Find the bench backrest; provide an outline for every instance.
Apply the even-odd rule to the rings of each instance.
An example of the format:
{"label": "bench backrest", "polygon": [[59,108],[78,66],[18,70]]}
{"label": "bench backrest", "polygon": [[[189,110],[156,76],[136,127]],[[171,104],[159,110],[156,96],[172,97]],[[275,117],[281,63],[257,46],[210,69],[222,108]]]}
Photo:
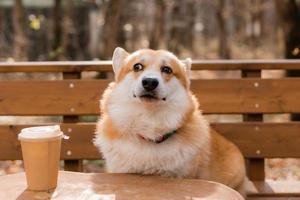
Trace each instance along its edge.
{"label": "bench backrest", "polygon": [[[300,157],[300,123],[292,122],[263,122],[263,114],[300,113],[300,78],[276,78],[269,79],[261,78],[261,70],[277,69],[281,70],[294,69],[300,70],[300,60],[275,60],[271,61],[257,60],[246,60],[242,61],[232,60],[221,60],[217,61],[194,61],[191,69],[196,71],[207,70],[232,70],[241,72],[241,77],[232,79],[193,79],[191,86],[192,90],[200,100],[201,108],[205,114],[241,114],[243,119],[239,122],[217,123],[212,124],[220,133],[238,145],[247,160],[248,174],[251,180],[264,180],[264,158],[291,157]],[[58,80],[0,80],[0,116],[62,116],[61,126],[64,132],[72,137],[62,145],[61,159],[72,162],[83,159],[99,159],[101,156],[93,145],[92,140],[95,128],[95,122],[87,123],[81,121],[81,116],[99,116],[99,100],[102,93],[111,79],[83,79],[81,75],[85,72],[95,72],[108,73],[112,70],[110,61],[99,61],[95,62],[50,62],[0,63],[0,73],[31,72],[49,73],[53,72],[62,74],[62,78]],[[0,160],[14,160],[21,159],[20,145],[17,139],[17,135],[22,127],[36,125],[36,124],[2,124],[0,126]]]}

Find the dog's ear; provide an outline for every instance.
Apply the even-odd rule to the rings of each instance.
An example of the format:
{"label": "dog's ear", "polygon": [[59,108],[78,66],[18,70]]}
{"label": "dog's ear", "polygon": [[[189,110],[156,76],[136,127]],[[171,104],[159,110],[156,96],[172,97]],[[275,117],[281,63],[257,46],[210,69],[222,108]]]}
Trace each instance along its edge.
{"label": "dog's ear", "polygon": [[189,76],[190,74],[192,62],[192,59],[190,58],[186,58],[183,62],[187,75]]}
{"label": "dog's ear", "polygon": [[124,50],[123,48],[119,47],[118,47],[114,50],[113,54],[112,61],[113,68],[115,75],[116,78],[118,74],[119,73],[122,66],[124,62],[124,61],[129,54],[129,53]]}

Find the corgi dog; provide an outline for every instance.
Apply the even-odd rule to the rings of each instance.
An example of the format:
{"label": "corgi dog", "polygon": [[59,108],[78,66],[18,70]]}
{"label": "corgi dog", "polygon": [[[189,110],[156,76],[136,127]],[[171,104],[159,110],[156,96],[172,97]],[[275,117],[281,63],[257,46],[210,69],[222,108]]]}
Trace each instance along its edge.
{"label": "corgi dog", "polygon": [[208,122],[201,113],[197,99],[190,90],[190,83],[189,76],[191,65],[191,59],[180,60],[170,52],[163,50],[142,49],[131,54],[119,47],[114,50],[112,61],[115,78],[115,82],[110,83],[100,102],[101,118],[97,123],[96,134],[94,143],[99,149],[106,161],[106,168],[109,173],[135,173],[156,175],[183,178],[203,179],[222,183],[242,193],[245,179],[245,166],[243,156],[237,147],[210,127]]}

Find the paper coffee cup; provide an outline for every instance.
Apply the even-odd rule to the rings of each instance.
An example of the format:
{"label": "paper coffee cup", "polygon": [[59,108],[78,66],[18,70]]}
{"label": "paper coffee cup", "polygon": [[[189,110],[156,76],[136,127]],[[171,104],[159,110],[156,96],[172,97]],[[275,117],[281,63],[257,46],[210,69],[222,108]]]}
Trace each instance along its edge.
{"label": "paper coffee cup", "polygon": [[63,134],[60,129],[60,126],[57,125],[53,126],[43,126],[26,128],[22,130],[18,137],[21,143],[22,152],[24,165],[28,189],[41,191],[53,189],[57,186],[57,180],[59,168],[61,141]]}

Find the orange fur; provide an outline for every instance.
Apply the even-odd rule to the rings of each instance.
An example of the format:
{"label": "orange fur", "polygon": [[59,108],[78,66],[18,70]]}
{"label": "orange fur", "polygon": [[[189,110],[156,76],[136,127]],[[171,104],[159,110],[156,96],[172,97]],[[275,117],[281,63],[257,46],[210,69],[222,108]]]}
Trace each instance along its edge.
{"label": "orange fur", "polygon": [[103,132],[108,139],[113,140],[120,138],[120,135],[114,126],[111,119],[107,116],[105,118],[104,116],[104,121]]}
{"label": "orange fur", "polygon": [[124,77],[129,73],[133,73],[136,78],[141,74],[141,72],[135,73],[133,72],[133,68],[134,64],[139,63],[143,65],[145,69],[152,68],[153,68],[160,71],[161,66],[168,66],[172,68],[173,72],[171,75],[165,74],[162,75],[165,81],[169,81],[172,77],[172,76],[176,76],[181,82],[183,86],[187,88],[188,84],[188,80],[183,69],[182,64],[182,63],[177,62],[179,61],[173,59],[147,60],[140,58],[146,55],[148,56],[161,58],[160,57],[160,53],[161,54],[167,51],[162,50],[156,51],[148,49],[143,49],[145,50],[140,50],[139,54],[137,55],[132,56],[127,59],[122,67],[120,72],[117,77],[116,82],[118,83],[123,80]]}

